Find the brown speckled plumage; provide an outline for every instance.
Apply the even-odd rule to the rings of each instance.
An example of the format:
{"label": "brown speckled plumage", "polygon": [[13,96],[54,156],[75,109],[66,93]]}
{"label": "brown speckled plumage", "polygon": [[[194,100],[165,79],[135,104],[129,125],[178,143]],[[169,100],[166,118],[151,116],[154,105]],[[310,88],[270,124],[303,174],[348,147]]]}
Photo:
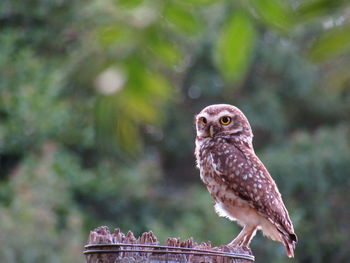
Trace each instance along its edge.
{"label": "brown speckled plumage", "polygon": [[[196,117],[196,128],[197,132],[195,153],[201,178],[215,201],[215,208],[218,214],[238,222],[243,228],[240,234],[228,245],[248,246],[257,229],[261,229],[265,235],[276,241],[280,241],[285,245],[288,257],[293,257],[297,238],[294,232],[293,226],[274,180],[254,152],[252,141],[253,136],[249,122],[243,113],[236,107],[225,104],[218,104],[206,107]],[[221,123],[223,117],[229,119],[228,125]]]}

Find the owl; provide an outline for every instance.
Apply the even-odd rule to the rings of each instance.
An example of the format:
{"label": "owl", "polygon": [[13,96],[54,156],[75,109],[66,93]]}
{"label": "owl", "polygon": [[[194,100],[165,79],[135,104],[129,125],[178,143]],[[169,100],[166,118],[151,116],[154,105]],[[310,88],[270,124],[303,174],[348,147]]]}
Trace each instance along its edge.
{"label": "owl", "polygon": [[297,238],[287,210],[282,200],[281,195],[274,181],[265,167],[256,155],[252,143],[253,134],[249,123],[246,117],[237,107],[226,104],[217,104],[206,107],[195,117],[196,131],[196,142],[195,155],[201,178],[215,202],[215,209],[219,216],[224,216],[242,226],[242,230],[234,240],[227,245],[248,247],[257,230],[262,230],[263,234],[273,240],[284,244],[288,257],[294,257],[294,251]]}

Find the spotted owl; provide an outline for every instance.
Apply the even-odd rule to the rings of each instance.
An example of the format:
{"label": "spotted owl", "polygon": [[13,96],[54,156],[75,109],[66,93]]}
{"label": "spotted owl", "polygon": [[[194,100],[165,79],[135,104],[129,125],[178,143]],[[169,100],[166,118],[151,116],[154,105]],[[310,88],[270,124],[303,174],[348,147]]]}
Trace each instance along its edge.
{"label": "spotted owl", "polygon": [[283,242],[288,257],[294,257],[294,251],[297,238],[287,210],[282,200],[281,195],[274,181],[265,167],[256,155],[252,143],[253,134],[249,123],[245,115],[235,106],[224,104],[216,104],[204,108],[195,118],[197,132],[195,154],[198,167],[200,171],[200,176],[215,201],[215,209],[218,214],[238,222],[243,228],[236,238],[227,245],[232,246],[239,246],[248,247],[257,230],[262,230],[263,234],[275,241]]}

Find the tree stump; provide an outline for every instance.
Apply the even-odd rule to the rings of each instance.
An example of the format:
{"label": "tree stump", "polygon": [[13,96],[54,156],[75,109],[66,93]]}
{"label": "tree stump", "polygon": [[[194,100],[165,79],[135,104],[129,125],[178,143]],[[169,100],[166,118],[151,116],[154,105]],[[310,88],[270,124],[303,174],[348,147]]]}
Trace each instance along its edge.
{"label": "tree stump", "polygon": [[211,242],[203,242],[199,244],[195,242],[192,238],[181,242],[178,238],[168,238],[165,245],[160,245],[155,235],[151,232],[145,232],[140,237],[136,238],[130,230],[126,235],[117,228],[111,234],[107,226],[101,226],[90,232],[88,243],[85,247],[84,254],[85,254],[87,263],[182,263],[186,262],[193,263],[253,263],[255,259],[249,248],[221,246],[217,247],[212,247]]}

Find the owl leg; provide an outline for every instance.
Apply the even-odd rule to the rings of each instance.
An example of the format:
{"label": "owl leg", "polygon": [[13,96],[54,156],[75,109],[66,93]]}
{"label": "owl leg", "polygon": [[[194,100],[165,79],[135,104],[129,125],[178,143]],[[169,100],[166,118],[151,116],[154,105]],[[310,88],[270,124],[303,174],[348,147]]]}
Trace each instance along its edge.
{"label": "owl leg", "polygon": [[245,225],[243,228],[236,238],[229,243],[228,246],[241,246],[241,245],[244,240],[246,235],[247,228]]}
{"label": "owl leg", "polygon": [[250,243],[256,232],[257,227],[255,226],[244,226],[243,228],[236,238],[227,245],[230,246],[243,246],[248,247]]}
{"label": "owl leg", "polygon": [[241,245],[241,246],[248,247],[249,247],[249,245],[254,236],[255,236],[257,228],[256,226],[249,228],[249,230],[247,230],[247,233],[244,240]]}

